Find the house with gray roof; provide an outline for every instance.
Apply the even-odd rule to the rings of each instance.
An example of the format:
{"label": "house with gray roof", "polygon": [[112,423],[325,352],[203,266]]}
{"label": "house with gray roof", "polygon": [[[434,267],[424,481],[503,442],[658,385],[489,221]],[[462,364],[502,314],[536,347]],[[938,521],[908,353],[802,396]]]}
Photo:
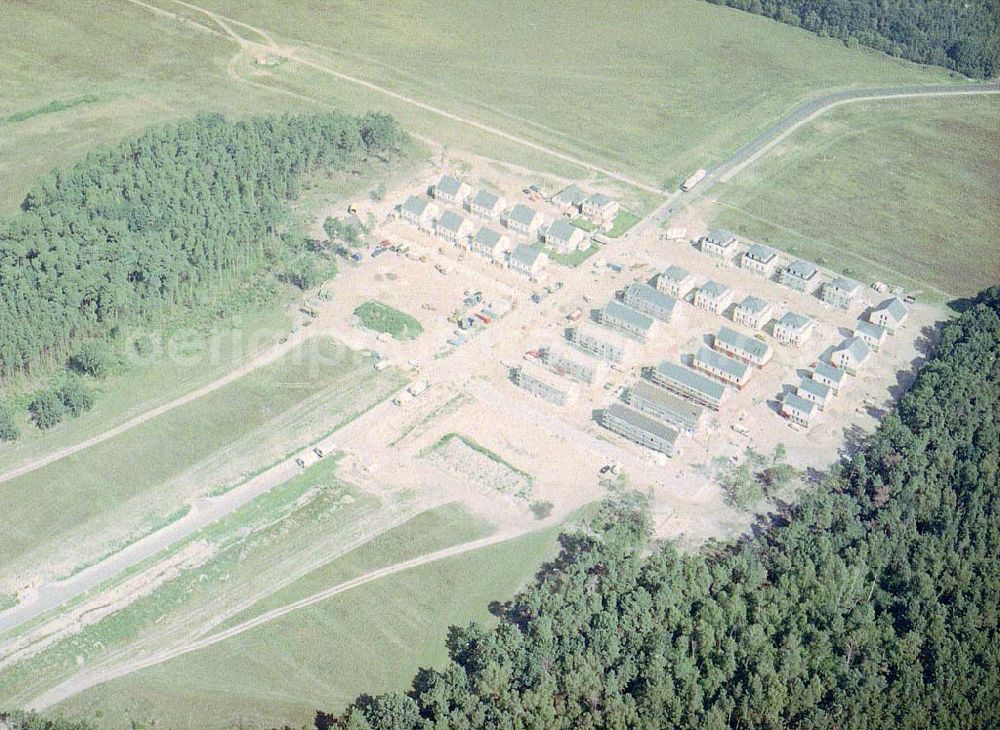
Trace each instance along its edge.
{"label": "house with gray roof", "polygon": [[509,249],[509,240],[506,235],[501,234],[493,229],[483,226],[478,231],[472,241],[471,246],[472,251],[493,261],[498,262],[502,262],[504,253]]}
{"label": "house with gray roof", "polygon": [[796,424],[806,427],[810,426],[817,412],[817,408],[816,404],[794,393],[787,393],[784,397],[781,406],[781,414]]}
{"label": "house with gray roof", "polygon": [[573,225],[564,218],[556,218],[543,231],[543,239],[546,244],[560,254],[567,254],[587,248],[587,234],[581,229]]}
{"label": "house with gray roof", "polygon": [[777,254],[773,249],[758,243],[753,243],[743,255],[741,259],[741,268],[756,274],[767,277],[770,276],[777,262]]}
{"label": "house with gray roof", "polygon": [[859,337],[853,336],[846,339],[831,352],[830,359],[832,365],[843,370],[852,375],[856,375],[859,368],[867,361],[871,354],[871,348]]}
{"label": "house with gray roof", "polygon": [[613,402],[601,414],[601,425],[610,430],[640,445],[668,456],[674,456],[680,453],[677,430],[620,402]]}
{"label": "house with gray roof", "polygon": [[733,321],[738,324],[756,330],[762,329],[771,319],[775,307],[769,302],[748,294],[737,306],[733,314]]}
{"label": "house with gray roof", "polygon": [[685,299],[690,291],[694,288],[696,279],[692,273],[680,267],[673,265],[669,265],[666,270],[656,276],[656,288],[662,292],[677,299]]}
{"label": "house with gray roof", "polygon": [[869,313],[868,318],[871,323],[885,328],[890,334],[894,334],[896,329],[900,328],[905,322],[908,316],[908,309],[904,303],[898,298],[892,298],[884,301],[878,305]]}
{"label": "house with gray roof", "polygon": [[673,427],[692,433],[697,432],[703,426],[707,416],[703,407],[682,398],[645,380],[639,380],[628,389],[627,402],[631,407]]}
{"label": "house with gray roof", "polygon": [[434,187],[433,192],[435,198],[448,203],[461,206],[465,204],[472,192],[471,186],[457,178],[447,174],[442,176]]}
{"label": "house with gray roof", "polygon": [[569,332],[569,341],[579,349],[593,356],[612,363],[621,363],[630,352],[633,346],[631,341],[620,334],[605,328],[596,326],[590,322],[582,322]]}
{"label": "house with gray roof", "polygon": [[878,352],[887,339],[887,329],[863,319],[859,319],[856,324],[854,330],[854,334],[863,340],[873,351]]}
{"label": "house with gray roof", "polygon": [[502,212],[506,206],[506,203],[502,197],[487,190],[480,189],[469,202],[469,211],[480,218],[489,219],[499,219]]}
{"label": "house with gray roof", "polygon": [[649,372],[649,378],[655,384],[681,396],[692,402],[718,411],[728,393],[727,388],[722,384],[695,371],[682,365],[663,360],[656,368]]}
{"label": "house with gray roof", "polygon": [[729,357],[702,345],[694,356],[693,363],[695,368],[714,378],[741,389],[749,380],[751,373],[749,366],[743,362]]}
{"label": "house with gray roof", "polygon": [[569,346],[559,340],[543,348],[541,354],[543,362],[552,370],[558,374],[588,384],[592,384],[606,376],[607,372],[607,365],[605,361],[596,359],[575,348]]}
{"label": "house with gray roof", "polygon": [[815,325],[814,319],[792,312],[786,312],[775,324],[773,332],[774,336],[781,344],[799,347],[807,341],[811,335]]}
{"label": "house with gray roof", "polygon": [[564,406],[574,401],[578,393],[578,386],[574,383],[563,378],[537,365],[529,363],[524,363],[515,370],[514,377],[515,383],[532,394],[560,406]]}
{"label": "house with gray roof", "polygon": [[586,197],[585,193],[575,184],[571,184],[552,197],[551,202],[565,211],[572,208],[579,209]]}
{"label": "house with gray roof", "polygon": [[621,208],[620,204],[601,193],[594,193],[583,201],[581,205],[581,210],[584,215],[594,222],[599,224],[603,227],[609,229],[613,224],[614,220]]}
{"label": "house with gray roof", "polygon": [[453,243],[466,243],[474,228],[472,222],[457,212],[447,210],[437,220],[435,224],[435,229],[438,236]]}
{"label": "house with gray roof", "polygon": [[830,305],[843,309],[847,309],[854,305],[860,296],[862,287],[858,282],[839,276],[824,284],[822,292],[822,300]]}
{"label": "house with gray roof", "polygon": [[669,322],[672,316],[676,302],[674,298],[648,285],[638,282],[633,282],[626,287],[623,298],[624,303],[628,306],[658,320]]}
{"label": "house with gray roof", "polygon": [[609,300],[598,313],[598,320],[601,325],[617,331],[632,339],[641,342],[646,342],[650,334],[655,331],[655,320],[643,313],[616,300]]}
{"label": "house with gray roof", "polygon": [[736,236],[732,232],[725,229],[714,229],[701,239],[701,250],[706,253],[714,257],[723,261],[729,261],[734,255],[736,251]]}
{"label": "house with gray roof", "polygon": [[748,337],[728,327],[722,327],[715,336],[713,342],[714,349],[730,357],[761,368],[768,363],[773,354],[772,348],[764,342],[754,337]]}
{"label": "house with gray roof", "polygon": [[542,221],[541,216],[537,211],[528,206],[518,203],[511,210],[507,215],[506,221],[506,225],[509,230],[515,233],[532,237],[537,235]]}
{"label": "house with gray roof", "polygon": [[508,267],[518,273],[532,279],[538,276],[545,268],[548,262],[548,256],[538,248],[521,244],[515,247],[508,258]]}
{"label": "house with gray roof", "polygon": [[719,282],[712,281],[708,281],[698,289],[695,298],[695,306],[715,314],[722,314],[731,303],[735,294],[732,289],[726,285]]}
{"label": "house with gray roof", "polygon": [[780,276],[780,283],[795,290],[810,293],[818,280],[818,271],[816,266],[808,262],[797,260],[785,267]]}
{"label": "house with gray roof", "polygon": [[811,401],[816,404],[821,411],[832,401],[833,395],[832,391],[830,387],[816,380],[803,376],[796,390],[796,394],[802,398]]}
{"label": "house with gray roof", "polygon": [[400,218],[421,230],[429,232],[433,230],[435,218],[439,211],[437,205],[423,198],[411,195],[401,206],[399,212]]}
{"label": "house with gray roof", "polygon": [[811,377],[818,382],[828,386],[834,394],[838,394],[846,376],[846,371],[837,368],[823,361],[818,361]]}

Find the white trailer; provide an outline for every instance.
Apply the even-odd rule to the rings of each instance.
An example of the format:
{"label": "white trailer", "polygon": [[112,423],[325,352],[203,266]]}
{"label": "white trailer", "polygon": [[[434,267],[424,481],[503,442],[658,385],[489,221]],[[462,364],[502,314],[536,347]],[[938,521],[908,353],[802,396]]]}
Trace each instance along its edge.
{"label": "white trailer", "polygon": [[699,169],[683,181],[681,185],[681,190],[685,192],[689,191],[706,177],[707,173],[706,169]]}

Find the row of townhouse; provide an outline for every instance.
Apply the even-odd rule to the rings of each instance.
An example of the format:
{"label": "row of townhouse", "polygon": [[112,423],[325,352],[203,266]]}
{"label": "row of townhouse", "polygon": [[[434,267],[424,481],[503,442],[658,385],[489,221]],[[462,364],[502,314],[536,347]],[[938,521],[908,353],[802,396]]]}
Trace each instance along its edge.
{"label": "row of townhouse", "polygon": [[[859,302],[863,288],[859,282],[841,276],[837,276],[822,285],[820,296],[823,301],[841,309],[848,309]],[[780,270],[779,283],[798,291],[811,292],[818,286],[821,277],[818,269],[814,264],[800,260],[794,260]],[[741,255],[739,261],[740,268],[768,278],[777,270],[779,258],[776,250],[758,243],[752,243]],[[714,229],[700,240],[701,250],[724,263],[728,263],[734,259],[739,248],[736,235],[726,229]]]}
{"label": "row of townhouse", "polygon": [[781,404],[781,413],[792,422],[805,427],[809,427],[818,413],[826,408],[843,387],[847,372],[820,359],[809,376],[803,376],[794,392],[786,393]]}
{"label": "row of townhouse", "polygon": [[411,195],[400,208],[401,219],[424,231],[433,232],[439,237],[454,244],[466,247],[473,252],[499,264],[505,264],[514,271],[529,278],[538,278],[549,262],[547,255],[537,247],[521,244],[512,247],[511,239],[504,233],[485,225],[479,227],[469,218],[453,210],[446,210],[438,216],[439,209],[435,203]]}
{"label": "row of townhouse", "polygon": [[602,411],[600,421],[602,426],[640,445],[670,457],[680,454],[679,433],[677,429],[629,405],[615,401]]}
{"label": "row of townhouse", "polygon": [[538,365],[531,363],[524,363],[514,371],[514,382],[519,386],[532,394],[556,405],[563,406],[571,403],[576,399],[579,389],[576,383],[561,377]]}
{"label": "row of townhouse", "polygon": [[[753,330],[762,330],[775,316],[776,306],[772,303],[751,295],[746,295],[734,309],[732,318],[735,323]],[[802,345],[810,338],[816,323],[806,316],[787,311],[775,323],[773,335],[780,343],[797,347]],[[716,314],[723,314],[736,297],[734,291],[725,284],[711,280],[698,287],[694,299],[694,306]],[[696,286],[696,277],[681,267],[672,265],[657,276],[656,283],[657,290],[676,299],[684,299]]]}
{"label": "row of townhouse", "polygon": [[465,208],[473,215],[484,220],[494,220],[503,224],[512,234],[524,236],[533,240],[538,237],[540,231],[544,226],[543,216],[535,209],[522,203],[516,203],[508,210],[506,200],[501,196],[485,189],[475,190],[466,183],[451,175],[443,175],[433,188],[434,199]]}
{"label": "row of townhouse", "polygon": [[846,338],[830,352],[829,362],[819,361],[810,376],[802,378],[794,393],[786,394],[781,407],[782,414],[797,424],[809,427],[818,411],[823,411],[843,386],[847,375],[856,375],[873,354],[882,347],[890,331],[887,326],[892,326],[894,331],[906,320],[908,313],[904,304],[896,298],[884,301],[869,313],[867,319],[859,319],[851,336]]}

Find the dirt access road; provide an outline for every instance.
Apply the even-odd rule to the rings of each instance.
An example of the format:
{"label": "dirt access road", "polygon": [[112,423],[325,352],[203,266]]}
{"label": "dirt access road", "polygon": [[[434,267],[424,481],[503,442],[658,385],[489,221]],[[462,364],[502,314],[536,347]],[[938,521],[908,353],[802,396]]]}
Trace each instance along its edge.
{"label": "dirt access road", "polygon": [[513,539],[520,536],[524,532],[505,532],[457,545],[378,569],[265,613],[222,631],[171,649],[156,652],[150,655],[121,664],[114,664],[80,673],[33,699],[27,705],[27,709],[42,710],[89,688],[213,645],[280,618],[294,611],[314,605],[340,594],[374,581],[405,571]]}
{"label": "dirt access road", "polygon": [[[203,524],[209,524],[284,480],[294,471],[286,461],[223,497],[194,509],[187,518],[153,535],[67,581],[42,588],[36,600],[0,614],[0,630],[12,627],[82,592],[181,539]],[[702,196],[714,183],[727,180],[766,154],[797,129],[830,109],[845,103],[884,99],[1000,93],[1000,82],[954,87],[892,87],[838,92],[803,103],[711,171],[704,181],[692,193],[676,193],[629,233],[628,238],[641,236],[668,218],[671,210]],[[466,117],[462,117],[356,77],[348,75],[281,49],[266,31],[180,0],[171,0],[176,4],[205,15],[221,28],[224,35],[240,45],[241,51],[252,49],[274,50],[291,59],[351,83],[357,84],[439,115],[648,191],[663,193],[643,183]],[[289,338],[288,342],[258,355],[223,377],[175,400],[152,409],[108,431],[74,445],[53,452],[31,463],[0,474],[0,482],[12,479],[76,453],[127,431],[149,420],[219,389],[252,371],[277,359],[311,335],[304,331]],[[258,35],[265,43],[250,40],[233,31],[236,26]],[[160,14],[167,11],[137,0],[127,1]]]}

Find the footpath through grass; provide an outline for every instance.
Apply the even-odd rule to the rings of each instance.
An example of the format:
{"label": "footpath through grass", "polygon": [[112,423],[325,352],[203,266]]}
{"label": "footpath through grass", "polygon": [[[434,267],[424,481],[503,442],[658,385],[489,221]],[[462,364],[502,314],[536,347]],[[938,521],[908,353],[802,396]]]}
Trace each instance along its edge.
{"label": "footpath through grass", "polygon": [[0,486],[8,522],[0,538],[0,564],[11,570],[29,557],[42,567],[48,555],[83,561],[105,534],[119,541],[170,514],[186,496],[207,491],[220,484],[233,483],[370,408],[398,388],[403,379],[391,369],[375,373],[371,360],[327,338],[314,338],[270,364],[214,392],[68,458],[56,462]]}
{"label": "footpath through grass", "polygon": [[932,299],[946,299],[946,294],[969,295],[1000,280],[1000,100],[991,96],[853,104],[838,108],[798,131],[769,156],[718,189],[722,207],[713,223],[865,280],[879,279],[911,288],[934,287],[942,292],[927,291]]}
{"label": "footpath through grass", "polygon": [[370,330],[381,333],[386,333],[398,340],[412,340],[422,334],[423,328],[419,322],[411,316],[394,308],[377,301],[367,301],[356,308],[354,313],[358,318],[362,326]]}
{"label": "footpath through grass", "polygon": [[[802,100],[833,88],[949,81],[949,72],[892,59],[873,51],[846,48],[844,44],[755,15],[694,0],[630,4],[626,13],[618,4],[591,0],[574,3],[526,4],[517,0],[499,0],[479,5],[473,14],[462,4],[402,0],[374,5],[343,5],[323,10],[308,0],[289,0],[278,5],[230,0],[203,0],[200,4],[284,36],[320,45],[299,47],[301,52],[334,68],[424,102],[658,185],[675,184],[699,167],[707,167],[740,146]],[[508,143],[393,98],[289,61],[274,71],[274,78],[306,93],[322,91],[323,100],[367,109],[376,106],[392,111],[413,129],[458,148],[468,145],[493,157],[506,156]],[[483,28],[503,28],[483,40]],[[538,153],[543,165],[558,162]]]}
{"label": "footpath through grass", "polygon": [[[229,727],[239,722],[262,727],[309,724],[317,707],[338,708],[362,691],[404,690],[417,667],[442,665],[447,659],[445,640],[448,626],[473,621],[493,623],[487,607],[492,600],[503,600],[531,578],[541,564],[555,552],[557,527],[383,578],[295,612],[210,647],[81,693],[55,708],[74,716],[93,719],[112,718],[123,727],[132,722],[170,726]],[[286,589],[282,596],[289,600],[383,565],[479,536],[484,528],[459,509],[444,508],[415,518]],[[436,535],[425,534],[429,527],[435,528]]]}

